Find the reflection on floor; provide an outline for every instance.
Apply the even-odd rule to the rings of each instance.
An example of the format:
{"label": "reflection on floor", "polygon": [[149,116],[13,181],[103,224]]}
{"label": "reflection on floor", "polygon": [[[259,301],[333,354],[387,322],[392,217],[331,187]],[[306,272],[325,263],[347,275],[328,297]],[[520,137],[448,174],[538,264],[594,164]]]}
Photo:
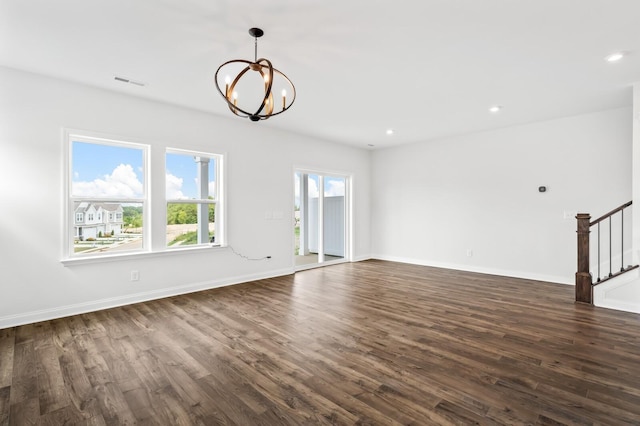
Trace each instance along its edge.
{"label": "reflection on floor", "polygon": [[[296,266],[307,265],[318,263],[318,254],[311,253],[303,256],[301,255],[295,256],[295,262]],[[324,257],[324,262],[329,262],[334,260],[343,259],[343,257],[326,255]]]}

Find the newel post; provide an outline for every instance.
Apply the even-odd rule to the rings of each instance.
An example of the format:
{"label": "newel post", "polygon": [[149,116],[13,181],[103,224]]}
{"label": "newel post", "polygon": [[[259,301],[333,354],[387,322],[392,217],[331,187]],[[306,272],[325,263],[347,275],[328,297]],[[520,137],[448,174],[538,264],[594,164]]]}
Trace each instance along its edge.
{"label": "newel post", "polygon": [[583,213],[578,213],[576,217],[577,221],[577,271],[575,277],[575,301],[583,303],[592,304],[592,276],[590,272],[589,259],[590,255],[589,244],[590,222],[591,214]]}

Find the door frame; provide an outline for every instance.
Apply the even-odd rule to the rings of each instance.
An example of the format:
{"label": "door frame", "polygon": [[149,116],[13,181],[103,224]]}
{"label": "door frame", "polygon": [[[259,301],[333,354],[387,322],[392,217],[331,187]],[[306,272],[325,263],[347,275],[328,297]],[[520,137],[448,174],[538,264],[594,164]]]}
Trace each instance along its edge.
{"label": "door frame", "polygon": [[[296,258],[298,254],[294,252],[293,257],[294,269],[297,271],[341,263],[351,262],[353,258],[352,245],[353,237],[352,232],[353,226],[352,222],[353,184],[353,174],[348,172],[324,169],[311,168],[307,167],[294,167],[293,172],[293,184],[292,211],[295,216],[296,198],[296,176],[298,173],[302,176],[309,175],[317,175],[322,184],[318,191],[323,195],[319,199],[319,220],[320,228],[319,233],[319,245],[322,246],[324,237],[323,233],[320,232],[323,228],[323,210],[322,201],[324,197],[324,177],[331,177],[343,178],[345,182],[344,207],[344,254],[343,258],[329,261],[324,261],[316,263],[300,265],[296,265]],[[295,248],[295,231],[292,235],[294,250]],[[303,230],[301,226],[301,240],[303,237]],[[299,186],[302,188],[302,178]],[[320,250],[325,251],[323,246]]]}

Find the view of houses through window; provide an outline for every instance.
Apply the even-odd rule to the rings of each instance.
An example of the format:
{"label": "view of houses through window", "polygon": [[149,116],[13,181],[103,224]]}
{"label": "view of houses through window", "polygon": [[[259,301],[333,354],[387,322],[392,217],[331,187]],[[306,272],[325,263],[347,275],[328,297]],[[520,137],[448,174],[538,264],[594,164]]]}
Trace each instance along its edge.
{"label": "view of houses through window", "polygon": [[142,248],[142,204],[77,201],[74,204],[75,217],[74,230],[74,253],[100,253],[113,250],[136,250]]}
{"label": "view of houses through window", "polygon": [[69,187],[70,225],[69,257],[108,254],[125,251],[144,251],[149,249],[152,223],[159,223],[149,218],[166,215],[166,247],[172,248],[202,244],[216,243],[217,224],[216,219],[216,206],[219,202],[218,193],[220,156],[179,150],[166,150],[165,179],[166,212],[149,212],[147,171],[150,146],[88,137],[70,136],[70,183]]}

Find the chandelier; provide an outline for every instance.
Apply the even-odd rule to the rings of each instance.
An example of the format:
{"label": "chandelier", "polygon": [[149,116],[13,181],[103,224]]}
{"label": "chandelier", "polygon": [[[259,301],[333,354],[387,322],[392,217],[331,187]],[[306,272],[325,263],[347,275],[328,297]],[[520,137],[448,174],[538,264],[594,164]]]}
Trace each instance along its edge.
{"label": "chandelier", "polygon": [[[296,95],[295,87],[286,75],[274,68],[271,62],[265,58],[258,59],[257,52],[257,39],[265,34],[260,28],[250,28],[249,33],[255,40],[254,61],[239,59],[231,60],[224,63],[219,67],[215,74],[216,87],[225,100],[231,112],[238,116],[255,121],[265,120],[272,116],[280,114],[289,109],[295,101]],[[280,90],[280,99],[276,100],[274,96],[274,90]]]}

